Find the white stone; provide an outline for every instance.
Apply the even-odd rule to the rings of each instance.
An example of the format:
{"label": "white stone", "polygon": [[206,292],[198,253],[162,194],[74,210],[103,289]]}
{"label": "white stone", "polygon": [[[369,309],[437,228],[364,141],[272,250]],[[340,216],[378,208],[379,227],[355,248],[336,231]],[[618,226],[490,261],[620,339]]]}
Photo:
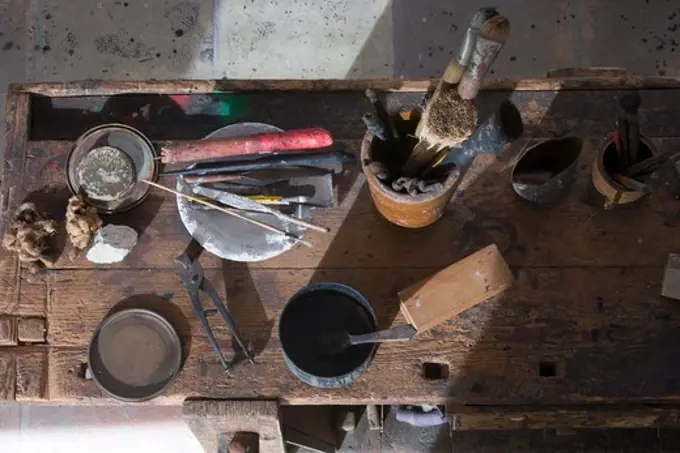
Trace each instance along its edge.
{"label": "white stone", "polygon": [[91,262],[99,264],[107,264],[116,263],[122,261],[136,244],[138,235],[134,229],[124,225],[106,225],[97,232],[95,236],[91,247],[86,254],[86,258]]}

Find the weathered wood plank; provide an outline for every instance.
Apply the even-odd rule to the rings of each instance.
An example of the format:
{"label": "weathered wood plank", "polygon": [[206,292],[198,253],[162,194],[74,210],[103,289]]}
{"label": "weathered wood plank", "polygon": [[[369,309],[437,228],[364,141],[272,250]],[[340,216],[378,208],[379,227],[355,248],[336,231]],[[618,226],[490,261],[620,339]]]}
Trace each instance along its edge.
{"label": "weathered wood plank", "polygon": [[[341,179],[340,207],[321,213],[315,220],[334,228],[331,235],[310,234],[315,250],[296,248],[278,258],[250,266],[222,262],[210,256],[201,257],[207,275],[222,292],[225,279],[229,304],[245,337],[255,342],[260,364],[236,368],[233,376],[225,379],[172,268],[172,258],[183,251],[189,239],[177,216],[174,199],[155,193],[138,209],[106,221],[131,224],[141,233],[138,246],[123,264],[95,271],[85,260],[58,263],[59,268],[34,282],[18,277],[18,263],[0,259],[0,294],[14,295],[0,312],[48,318],[48,348],[0,348],[0,397],[68,401],[103,398],[101,392],[81,375],[92,330],[117,303],[155,305],[174,321],[190,352],[182,374],[162,400],[177,402],[187,396],[223,398],[276,398],[292,404],[422,402],[424,396],[435,402],[501,405],[680,402],[680,361],[677,356],[680,305],[658,297],[661,277],[668,252],[680,250],[680,238],[674,233],[679,215],[675,194],[659,191],[635,209],[605,212],[587,196],[590,165],[601,141],[612,130],[622,90],[643,86],[659,88],[642,91],[641,129],[663,149],[678,150],[679,81],[673,78],[576,79],[521,82],[499,85],[480,96],[480,108],[486,113],[508,96],[518,105],[525,120],[528,139],[572,133],[588,138],[570,197],[558,206],[543,211],[517,200],[508,184],[511,161],[492,163],[482,158],[473,166],[441,221],[422,231],[405,231],[383,221],[375,211],[361,176],[355,170]],[[407,345],[382,345],[369,371],[348,392],[311,389],[285,370],[275,323],[286,300],[309,281],[342,281],[362,291],[374,305],[381,327],[404,321],[398,313],[397,291],[495,241],[517,275],[517,283],[501,298],[480,304]],[[370,108],[361,93],[367,85],[388,92],[388,108],[418,105],[430,83],[411,84],[400,82],[183,81],[142,83],[94,82],[13,87],[7,125],[17,139],[7,152],[17,165],[4,167],[17,191],[2,193],[15,202],[47,183],[63,183],[63,164],[73,141],[90,123],[77,121],[79,99],[61,99],[53,110],[36,103],[34,111],[51,113],[34,118],[55,120],[50,129],[33,122],[36,137],[66,140],[26,142],[29,114],[22,90],[71,96],[119,94],[125,92],[184,93],[245,90],[249,110],[227,118],[210,114],[200,119],[211,128],[235,121],[266,121],[285,128],[307,126],[311,117],[355,152],[363,131],[359,115]],[[422,371],[424,361],[448,367],[448,378],[427,380]],[[169,124],[150,124],[145,133],[163,138],[173,126]],[[225,350],[231,350],[229,335],[222,325],[216,331]],[[63,216],[63,206],[54,202],[50,208]],[[58,110],[73,101],[71,115]],[[198,138],[206,131],[189,128]],[[40,368],[49,370],[47,376],[35,373]],[[58,132],[66,120],[68,131]]]}
{"label": "weathered wood plank", "polygon": [[[86,359],[86,348],[94,328],[119,301],[126,300],[122,307],[142,303],[149,307],[159,307],[175,325],[191,350],[183,371],[166,396],[171,399],[200,395],[215,398],[240,398],[263,397],[280,398],[292,404],[318,404],[324,402],[358,404],[370,401],[413,402],[424,399],[482,404],[545,404],[659,400],[680,401],[680,365],[676,359],[680,316],[680,305],[657,297],[663,267],[646,268],[561,268],[519,269],[517,283],[498,299],[480,304],[448,322],[425,333],[409,344],[382,345],[367,374],[352,387],[352,392],[315,390],[305,385],[287,371],[280,350],[275,320],[290,296],[309,281],[341,281],[362,291],[376,310],[381,328],[405,322],[398,312],[397,289],[411,280],[423,277],[423,270],[259,270],[231,269],[225,272],[228,277],[227,301],[244,336],[255,343],[260,364],[238,367],[230,378],[221,378],[221,369],[173,271],[145,272],[119,270],[58,272],[49,314],[51,354],[50,397],[61,399],[93,397],[100,395],[72,372]],[[422,367],[425,362],[442,363],[449,367],[449,379],[429,380],[423,376]],[[215,330],[225,350],[232,351],[227,331],[219,322]],[[224,295],[220,271],[209,270],[206,275]],[[546,367],[554,370],[554,375],[541,375]]]}
{"label": "weathered wood plank", "polygon": [[[152,96],[142,97],[91,97],[57,98],[45,103],[42,98],[33,102],[32,113],[34,119],[29,138],[33,140],[75,140],[87,130],[97,125],[114,122],[125,123],[137,128],[153,141],[192,139],[201,139],[218,128],[242,121],[264,122],[286,129],[314,126],[328,129],[337,140],[360,140],[365,130],[360,117],[371,108],[362,91],[330,92],[291,92],[279,91],[210,95],[182,95],[171,97]],[[581,90],[577,91],[483,91],[476,100],[481,119],[485,118],[505,100],[510,100],[518,107],[525,123],[525,137],[549,137],[569,134],[592,138],[603,138],[613,130],[613,124],[619,113],[618,99],[625,94],[625,90]],[[639,112],[642,132],[648,136],[678,136],[678,129],[675,119],[680,108],[680,90],[641,90],[642,106]],[[395,92],[385,95],[385,102],[389,110],[397,111],[422,105],[425,92]],[[146,119],[144,105],[156,112],[163,112]]]}
{"label": "weathered wood plank", "polygon": [[[206,452],[220,451],[221,436],[232,436],[238,433],[256,433],[258,438],[257,442],[259,447],[258,451],[273,453],[286,453],[279,413],[278,401],[188,401],[183,404],[182,410],[183,418]],[[227,450],[232,450],[231,446]]]}
{"label": "weathered wood plank", "polygon": [[15,400],[16,377],[15,358],[15,348],[0,348],[0,400],[8,400],[12,401]]}
{"label": "weathered wood plank", "polygon": [[19,293],[18,276],[20,271],[18,259],[16,254],[10,253],[0,248],[0,314],[8,314],[13,315],[17,313],[18,309]]}
{"label": "weathered wood plank", "polygon": [[[377,90],[392,91],[424,91],[435,86],[439,80],[403,80],[385,79],[353,80],[349,79],[301,80],[221,80],[129,81],[114,81],[94,80],[61,83],[41,83],[12,85],[10,89],[52,97],[67,96],[103,96],[125,93],[178,94],[223,92],[274,91],[351,91],[364,90],[369,87]],[[626,77],[579,77],[536,79],[486,79],[482,90],[506,90],[529,91],[583,89],[615,89],[668,88],[672,89],[680,87],[680,79],[675,77],[624,76]]]}
{"label": "weathered wood plank", "polygon": [[[340,182],[340,207],[321,212],[314,221],[332,228],[331,234],[309,233],[308,237],[316,246],[312,249],[298,247],[276,258],[252,265],[251,268],[395,268],[427,267],[434,269],[442,268],[495,241],[511,266],[608,266],[617,265],[644,266],[665,264],[669,250],[680,250],[680,236],[671,233],[677,223],[679,209],[671,197],[658,194],[650,198],[638,209],[603,211],[601,203],[595,205],[588,200],[591,164],[600,142],[586,141],[576,180],[567,200],[551,209],[538,209],[515,196],[509,184],[510,163],[500,163],[487,166],[483,158],[471,169],[441,220],[429,228],[413,231],[401,229],[383,220],[375,210],[362,175],[353,172]],[[115,267],[172,268],[172,259],[183,251],[190,239],[179,218],[174,196],[154,190],[148,200],[138,208],[105,220],[131,225],[140,233],[139,243],[130,256]],[[68,146],[57,142],[42,142],[31,146],[44,152],[43,157],[28,159],[27,174],[42,175],[41,179],[27,178],[25,192],[37,190],[41,184],[63,182],[63,172],[49,170],[56,159],[61,159]],[[64,254],[57,264],[59,268],[81,268],[94,267],[83,257],[71,263]],[[656,139],[659,150],[680,149],[680,139]],[[221,267],[219,260],[207,254],[203,259],[203,267]]]}
{"label": "weathered wood plank", "polygon": [[[4,124],[5,141],[4,164],[2,171],[2,178],[0,196],[0,211],[3,215],[1,221],[5,219],[7,213],[13,212],[20,202],[22,195],[20,191],[21,183],[24,176],[24,163],[26,159],[25,150],[30,120],[30,95],[13,91],[9,91],[5,103],[5,115]],[[4,233],[4,226],[0,232]]]}
{"label": "weathered wood plank", "polygon": [[47,356],[47,348],[34,346],[36,347],[23,347],[17,350],[15,358],[16,362],[16,400],[28,402],[45,400],[49,397],[46,392],[47,388],[47,375],[48,369]]}
{"label": "weathered wood plank", "polygon": [[680,424],[680,410],[676,407],[652,407],[618,406],[609,407],[595,406],[579,406],[573,407],[548,408],[537,410],[532,407],[505,407],[463,408],[449,412],[452,416],[452,429],[466,431],[475,430],[558,429],[628,429],[651,428],[678,428]]}
{"label": "weathered wood plank", "polygon": [[0,346],[16,346],[18,337],[17,332],[17,317],[4,315],[0,317]]}
{"label": "weathered wood plank", "polygon": [[18,338],[21,343],[45,343],[47,329],[45,317],[20,317],[18,323]]}
{"label": "weathered wood plank", "polygon": [[37,276],[32,274],[26,269],[22,269],[19,282],[20,288],[19,301],[17,311],[18,315],[24,317],[45,317],[47,312],[48,287],[47,282],[48,277],[44,275]]}
{"label": "weathered wood plank", "polygon": [[[4,235],[5,223],[19,204],[23,196],[21,189],[24,175],[25,149],[28,133],[30,95],[11,91],[7,95],[5,106],[4,129],[5,139],[4,162],[2,170],[2,180],[0,184],[0,237]],[[0,250],[0,314],[16,314],[18,309],[19,289],[19,267],[17,257],[4,250]]]}

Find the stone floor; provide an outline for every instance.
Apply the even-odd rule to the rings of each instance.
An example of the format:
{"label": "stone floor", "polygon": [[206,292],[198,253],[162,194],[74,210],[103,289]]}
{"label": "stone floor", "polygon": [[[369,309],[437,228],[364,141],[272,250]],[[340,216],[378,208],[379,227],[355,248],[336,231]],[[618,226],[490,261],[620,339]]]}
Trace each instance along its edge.
{"label": "stone floor", "polygon": [[[467,22],[480,3],[474,0],[266,0],[169,0],[157,1],[119,0],[5,0],[0,3],[0,103],[4,101],[7,83],[25,81],[58,81],[94,78],[119,79],[179,78],[359,78],[376,77],[417,78],[438,77],[457,47]],[[513,24],[509,40],[492,72],[494,77],[541,77],[550,69],[562,67],[621,66],[636,74],[680,75],[680,3],[672,0],[497,0],[493,2]],[[0,443],[2,451],[40,452],[107,451],[165,451],[199,452],[200,448],[180,419],[179,408],[155,407],[73,407],[0,405]]]}

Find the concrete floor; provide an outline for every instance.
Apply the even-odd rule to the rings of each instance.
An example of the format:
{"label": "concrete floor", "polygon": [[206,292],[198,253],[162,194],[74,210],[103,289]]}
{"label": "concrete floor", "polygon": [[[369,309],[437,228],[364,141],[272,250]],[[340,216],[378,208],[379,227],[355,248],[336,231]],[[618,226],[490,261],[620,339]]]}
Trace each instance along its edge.
{"label": "concrete floor", "polygon": [[[385,77],[422,78],[439,76],[455,49],[470,17],[481,4],[474,0],[339,0],[335,1],[293,0],[167,0],[151,2],[131,0],[4,0],[0,5],[0,47],[3,58],[0,74],[0,103],[9,82],[88,79],[209,78],[349,78]],[[511,36],[492,72],[495,77],[540,77],[553,67],[621,66],[636,74],[680,75],[680,3],[670,0],[497,0],[493,2],[512,23]],[[125,447],[147,451],[202,451],[179,417],[179,408],[131,407],[68,408],[49,406],[0,405],[0,443],[5,451],[119,451]],[[154,436],[150,445],[144,436]]]}

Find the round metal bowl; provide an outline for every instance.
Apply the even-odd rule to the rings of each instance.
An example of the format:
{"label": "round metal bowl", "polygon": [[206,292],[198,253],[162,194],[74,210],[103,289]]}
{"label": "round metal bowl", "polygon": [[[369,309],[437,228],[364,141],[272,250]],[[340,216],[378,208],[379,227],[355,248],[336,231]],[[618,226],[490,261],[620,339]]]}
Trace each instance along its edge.
{"label": "round metal bowl", "polygon": [[153,145],[142,133],[131,127],[120,124],[106,124],[94,128],[88,131],[79,138],[69,156],[66,165],[66,177],[69,188],[75,194],[80,193],[82,185],[78,174],[78,166],[89,153],[94,149],[105,146],[109,146],[121,150],[130,158],[136,171],[136,181],[133,186],[118,198],[111,200],[88,199],[88,203],[95,207],[102,213],[113,213],[125,211],[141,203],[150,191],[151,186],[138,181],[142,179],[153,180],[157,179],[159,167]]}
{"label": "round metal bowl", "polygon": [[149,400],[163,393],[174,380],[181,368],[182,356],[181,342],[176,332],[166,319],[151,311],[142,309],[128,309],[116,313],[106,318],[96,329],[91,341],[88,356],[89,367],[95,381],[102,391],[117,399],[128,402],[137,402]]}
{"label": "round metal bowl", "polygon": [[[295,242],[284,236],[267,230],[216,210],[196,209],[185,197],[177,196],[177,203],[180,217],[187,231],[209,252],[223,259],[240,262],[260,262],[277,256],[294,247]],[[262,123],[236,123],[219,129],[208,135],[205,139],[214,139],[246,136],[268,132],[281,132],[282,130],[274,126]],[[283,221],[276,217],[265,213],[247,212],[246,216],[301,237],[306,230],[302,227]],[[177,181],[176,191],[192,194],[192,186],[180,177]],[[306,220],[311,220],[312,209],[303,205],[296,217]]]}

